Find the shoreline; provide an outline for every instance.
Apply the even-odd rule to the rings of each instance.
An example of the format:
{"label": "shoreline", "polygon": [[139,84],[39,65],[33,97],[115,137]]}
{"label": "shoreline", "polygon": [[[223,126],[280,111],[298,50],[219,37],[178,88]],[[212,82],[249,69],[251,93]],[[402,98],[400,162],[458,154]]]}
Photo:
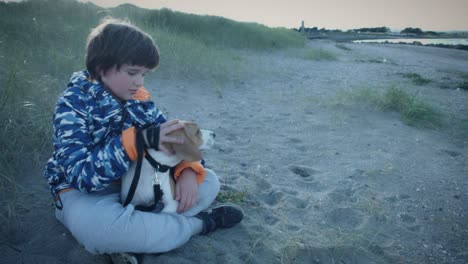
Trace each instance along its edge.
{"label": "shoreline", "polygon": [[[459,37],[455,36],[429,36],[425,35],[423,36],[407,35],[369,34],[356,34],[350,33],[348,34],[333,33],[321,35],[315,34],[305,36],[310,40],[330,40],[335,41],[341,43],[359,43],[353,41],[366,40],[393,39],[454,39],[467,39],[468,36]],[[401,44],[413,46],[422,46],[444,48],[451,49],[464,50],[468,51],[468,45],[458,44],[454,45],[450,44],[423,44],[419,41],[415,41],[411,43],[403,42],[403,41],[396,43],[388,41],[382,42],[365,42],[371,44]]]}
{"label": "shoreline", "polygon": [[[403,45],[415,46],[430,47],[452,49],[468,51],[468,45],[464,45],[458,44],[459,45],[441,44],[423,44],[420,42],[414,41],[413,43],[401,42],[395,43],[387,41],[383,42],[366,42],[366,44],[375,44],[380,45],[378,44]],[[345,42],[348,43],[360,43],[358,42],[348,41],[350,42]]]}

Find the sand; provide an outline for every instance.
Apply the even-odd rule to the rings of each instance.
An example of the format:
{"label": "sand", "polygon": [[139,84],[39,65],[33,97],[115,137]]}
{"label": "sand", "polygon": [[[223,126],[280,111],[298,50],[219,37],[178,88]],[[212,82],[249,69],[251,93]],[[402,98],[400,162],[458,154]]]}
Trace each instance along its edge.
{"label": "sand", "polygon": [[[245,198],[239,202],[247,215],[242,223],[234,228],[192,238],[185,246],[161,255],[144,254],[144,263],[468,263],[468,142],[466,132],[460,131],[457,120],[468,115],[468,92],[457,88],[461,73],[468,73],[468,51],[404,45],[344,44],[352,50],[339,49],[332,41],[309,41],[308,46],[328,50],[336,54],[338,59],[330,61],[312,61],[291,56],[290,52],[264,53],[245,52],[243,56],[251,65],[249,78],[234,79],[221,89],[201,80],[182,79],[175,82],[162,79],[148,85],[160,106],[169,118],[196,120],[204,128],[214,130],[217,135],[216,147],[205,152],[206,164],[219,175],[224,191],[245,192]],[[0,246],[0,263],[109,263],[109,258],[103,255],[93,256],[83,249],[65,228],[54,219],[54,210],[46,184],[39,171],[21,183],[29,188],[18,196],[17,222],[9,226]],[[407,126],[395,112],[386,112],[367,104],[343,98],[342,94],[365,88],[376,90],[388,89],[393,86],[399,87],[439,108],[450,117],[444,129],[424,129]],[[431,80],[429,84],[418,86],[400,74],[413,72]]]}

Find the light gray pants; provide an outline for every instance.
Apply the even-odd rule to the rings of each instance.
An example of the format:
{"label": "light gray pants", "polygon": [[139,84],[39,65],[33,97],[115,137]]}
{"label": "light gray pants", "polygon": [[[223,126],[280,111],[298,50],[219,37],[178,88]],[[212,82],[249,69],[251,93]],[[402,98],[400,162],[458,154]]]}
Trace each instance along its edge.
{"label": "light gray pants", "polygon": [[60,195],[63,206],[62,210],[56,209],[56,217],[88,251],[95,254],[123,252],[142,253],[157,253],[170,251],[184,244],[193,236],[201,232],[203,221],[193,216],[208,208],[218,194],[220,187],[219,179],[213,171],[206,169],[206,176],[204,180],[199,186],[197,203],[191,208],[181,214],[173,213],[158,213],[137,211],[131,204],[124,208],[120,202],[120,184],[113,184],[102,191],[91,193],[84,193],[77,190],[66,192]]}

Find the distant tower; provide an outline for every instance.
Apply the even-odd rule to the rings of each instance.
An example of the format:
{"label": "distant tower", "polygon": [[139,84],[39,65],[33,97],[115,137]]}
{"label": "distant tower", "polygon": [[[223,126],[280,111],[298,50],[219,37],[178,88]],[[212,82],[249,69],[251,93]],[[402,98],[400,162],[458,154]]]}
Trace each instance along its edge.
{"label": "distant tower", "polygon": [[304,22],[302,19],[300,30],[301,33],[304,33],[305,31]]}

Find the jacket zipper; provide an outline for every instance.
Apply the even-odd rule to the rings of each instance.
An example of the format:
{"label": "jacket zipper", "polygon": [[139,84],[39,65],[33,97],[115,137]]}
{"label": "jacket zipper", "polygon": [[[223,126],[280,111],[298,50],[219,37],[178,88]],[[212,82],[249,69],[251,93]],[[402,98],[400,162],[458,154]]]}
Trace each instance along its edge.
{"label": "jacket zipper", "polygon": [[126,117],[126,113],[125,108],[122,108],[123,114],[122,113],[122,118],[120,122],[119,130],[122,131],[123,127]]}

